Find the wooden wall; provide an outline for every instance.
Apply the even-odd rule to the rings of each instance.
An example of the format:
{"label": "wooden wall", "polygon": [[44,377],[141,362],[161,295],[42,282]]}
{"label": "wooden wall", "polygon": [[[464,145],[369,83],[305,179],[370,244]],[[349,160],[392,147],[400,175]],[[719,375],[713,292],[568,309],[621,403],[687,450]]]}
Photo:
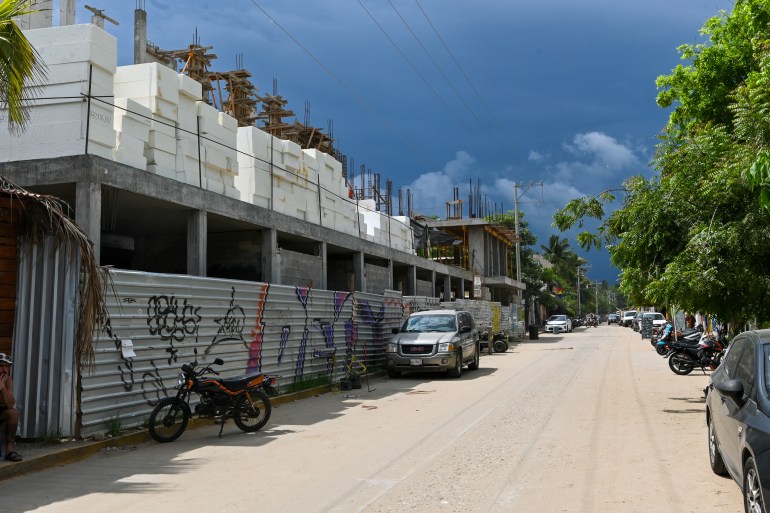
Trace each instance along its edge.
{"label": "wooden wall", "polygon": [[13,326],[15,315],[17,272],[17,227],[19,200],[4,196],[0,196],[0,351],[12,355],[12,344]]}

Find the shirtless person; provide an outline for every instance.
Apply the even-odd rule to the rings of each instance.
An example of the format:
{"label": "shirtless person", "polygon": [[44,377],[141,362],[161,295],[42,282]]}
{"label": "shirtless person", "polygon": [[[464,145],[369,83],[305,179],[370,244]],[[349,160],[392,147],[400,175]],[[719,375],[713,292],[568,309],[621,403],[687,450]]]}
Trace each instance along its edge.
{"label": "shirtless person", "polygon": [[0,353],[0,436],[2,436],[2,445],[5,451],[4,459],[8,461],[17,462],[22,461],[22,457],[19,453],[15,451],[15,435],[17,430],[18,420],[18,412],[15,408],[15,398],[13,392],[13,381],[11,375],[12,358],[4,353]]}

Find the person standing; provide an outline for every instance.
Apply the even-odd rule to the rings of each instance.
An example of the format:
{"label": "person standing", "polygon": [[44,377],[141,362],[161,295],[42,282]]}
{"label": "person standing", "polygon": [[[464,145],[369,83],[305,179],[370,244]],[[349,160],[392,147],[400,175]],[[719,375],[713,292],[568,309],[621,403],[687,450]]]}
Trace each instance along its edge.
{"label": "person standing", "polygon": [[18,412],[15,408],[16,401],[13,391],[13,382],[11,374],[12,360],[7,354],[0,352],[0,434],[5,454],[4,459],[13,462],[17,462],[22,461],[22,456],[15,449],[15,437],[18,425]]}

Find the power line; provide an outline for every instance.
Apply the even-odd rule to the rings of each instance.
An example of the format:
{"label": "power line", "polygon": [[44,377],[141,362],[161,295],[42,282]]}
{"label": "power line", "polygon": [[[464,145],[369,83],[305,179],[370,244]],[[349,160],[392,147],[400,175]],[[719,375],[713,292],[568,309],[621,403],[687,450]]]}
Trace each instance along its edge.
{"label": "power line", "polygon": [[372,114],[382,126],[389,130],[397,136],[418,155],[422,157],[429,165],[440,167],[437,163],[433,162],[431,158],[416,145],[402,132],[388,123],[363,97],[358,94],[335,74],[332,70],[325,65],[306,47],[261,6],[254,0],[249,1],[259,10],[278,28],[298,46],[330,76],[349,94]]}
{"label": "power line", "polygon": [[437,30],[418,0],[414,0],[436,35],[464,77],[475,93],[480,102],[485,108],[490,116],[495,122],[500,130],[503,130],[503,128],[470,79],[461,65]]}
{"label": "power line", "polygon": [[401,56],[409,65],[426,85],[431,92],[442,104],[469,133],[476,135],[462,120],[446,102],[435,90],[415,65],[411,61],[390,36],[376,19],[360,0],[356,1],[369,16]]}
{"label": "power line", "polygon": [[391,0],[388,0],[388,2],[426,55],[458,98],[468,110],[487,134],[493,140],[503,149],[502,146],[495,136],[480,119],[473,108],[469,105],[454,85],[446,74],[433,57],[396,7]]}

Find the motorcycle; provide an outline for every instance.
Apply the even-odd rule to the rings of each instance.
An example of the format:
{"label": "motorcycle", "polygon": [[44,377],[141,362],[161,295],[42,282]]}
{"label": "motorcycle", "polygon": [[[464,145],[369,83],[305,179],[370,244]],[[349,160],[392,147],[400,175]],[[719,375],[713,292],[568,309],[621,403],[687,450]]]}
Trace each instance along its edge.
{"label": "motorcycle", "polygon": [[598,322],[596,317],[587,317],[585,321],[585,326],[588,327],[598,327]]}
{"label": "motorcycle", "polygon": [[[505,352],[509,349],[509,345],[507,341],[507,336],[503,331],[492,334],[492,347],[495,352],[500,353]],[[490,339],[490,335],[488,331],[485,331],[480,334],[480,342],[481,340],[480,349],[486,349]]]}
{"label": "motorcycle", "polygon": [[[651,344],[659,355],[664,356],[671,348],[671,344],[675,341],[672,323],[667,322],[660,328],[654,328],[651,340]],[[676,342],[691,344],[695,344],[699,342],[703,335],[703,328],[701,324],[694,328],[688,328],[682,331],[677,330],[676,335]]]}
{"label": "motorcycle", "polygon": [[[196,415],[221,421],[220,438],[227,418],[231,417],[238,428],[245,432],[256,432],[268,422],[272,409],[269,396],[278,395],[275,389],[276,377],[260,373],[255,373],[224,379],[205,377],[209,374],[220,375],[210,365],[204,366],[198,364],[197,359],[190,364],[183,364],[178,382],[176,395],[161,399],[155,406],[149,417],[149,432],[152,438],[158,442],[163,443],[174,441],[185,431],[192,414],[189,403],[192,394],[200,395],[200,401],[194,408]],[[216,358],[212,364],[219,365],[225,364],[221,358]]]}
{"label": "motorcycle", "polygon": [[675,374],[682,375],[686,375],[690,373],[697,367],[701,369],[704,373],[706,369],[713,370],[719,366],[727,346],[727,342],[723,334],[717,331],[713,334],[702,336],[698,344],[676,342],[672,343],[670,348],[665,357],[669,359],[669,367]]}

